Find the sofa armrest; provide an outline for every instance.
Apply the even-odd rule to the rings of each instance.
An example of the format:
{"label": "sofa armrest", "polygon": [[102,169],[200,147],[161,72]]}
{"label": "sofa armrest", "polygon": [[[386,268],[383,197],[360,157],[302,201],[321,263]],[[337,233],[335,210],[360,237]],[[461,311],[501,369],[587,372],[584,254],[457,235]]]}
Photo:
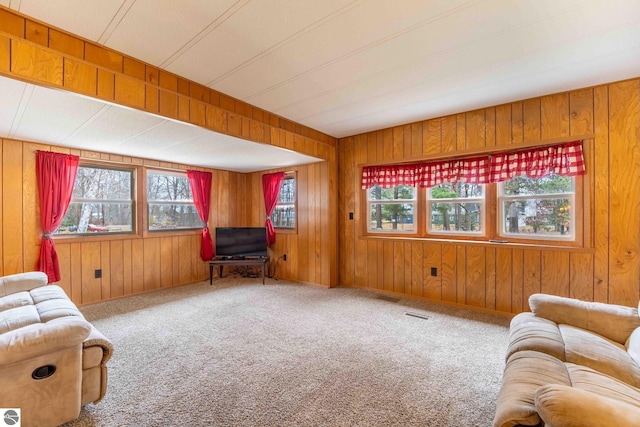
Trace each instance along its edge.
{"label": "sofa armrest", "polygon": [[73,317],[64,317],[44,323],[37,323],[13,330],[0,335],[0,365],[14,363],[77,345],[80,352],[83,340],[90,334],[91,326],[86,320]]}
{"label": "sofa armrest", "polygon": [[48,277],[45,273],[37,271],[31,272],[21,273],[0,277],[0,297],[24,291],[28,291],[35,288],[47,285],[48,281]]}
{"label": "sofa armrest", "polygon": [[535,396],[535,404],[539,415],[547,427],[572,427],[576,426],[589,427],[615,426],[620,427],[628,427],[637,426],[640,419],[640,401],[637,406],[587,391],[563,385],[549,384],[537,389]]}
{"label": "sofa armrest", "polygon": [[545,318],[559,324],[566,324],[593,332],[624,345],[626,341],[633,331],[640,326],[640,319],[637,308],[618,305],[583,301],[575,299],[544,294],[533,294],[529,299],[529,304],[535,316]]}
{"label": "sofa armrest", "polygon": [[113,353],[113,346],[110,340],[108,339],[92,325],[90,325],[91,330],[89,334],[86,338],[83,343],[83,348],[85,348],[97,346],[102,348],[103,355],[101,363],[104,365],[111,357]]}

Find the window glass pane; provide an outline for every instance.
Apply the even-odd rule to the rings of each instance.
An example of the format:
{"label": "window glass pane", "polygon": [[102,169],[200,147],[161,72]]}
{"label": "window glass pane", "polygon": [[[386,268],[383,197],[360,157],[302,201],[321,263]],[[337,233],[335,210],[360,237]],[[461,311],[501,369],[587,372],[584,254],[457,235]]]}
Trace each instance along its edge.
{"label": "window glass pane", "polygon": [[372,203],[370,206],[370,221],[369,230],[374,231],[384,231],[415,232],[414,217],[414,203]]}
{"label": "window glass pane", "polygon": [[202,228],[204,225],[200,218],[196,209],[195,205],[186,204],[154,203],[149,203],[148,210],[148,226],[150,231],[185,229]]}
{"label": "window glass pane", "polygon": [[468,203],[444,202],[442,203],[431,203],[430,220],[430,228],[432,231],[441,232],[455,231],[460,232],[482,232],[481,203]]}
{"label": "window glass pane", "polygon": [[551,194],[569,193],[573,192],[573,179],[571,177],[553,174],[540,178],[530,178],[522,176],[513,178],[503,184],[503,192],[505,196],[513,196]]}
{"label": "window glass pane", "polygon": [[133,232],[133,194],[132,189],[133,171],[98,167],[80,166],[78,171],[70,205],[60,226],[54,234],[60,234],[110,232]]}
{"label": "window glass pane", "polygon": [[369,200],[410,200],[415,199],[415,188],[408,186],[401,185],[388,189],[382,188],[378,186],[371,187],[369,190]]}
{"label": "window glass pane", "polygon": [[148,231],[155,231],[202,228],[205,224],[201,221],[193,201],[188,177],[184,174],[175,172],[147,171]]}
{"label": "window glass pane", "polygon": [[295,203],[295,190],[296,192],[295,179],[292,177],[288,177],[283,180],[279,195],[278,203]]}
{"label": "window glass pane", "polygon": [[503,233],[509,234],[513,234],[517,233],[538,236],[565,236],[570,237],[572,233],[571,226],[571,198],[546,198],[544,199],[538,199],[518,200],[514,201],[506,200],[502,201],[503,223]]}
{"label": "window glass pane", "polygon": [[186,201],[193,202],[189,182],[186,176],[171,173],[153,172],[149,171],[147,175],[147,195],[149,201]]}
{"label": "window glass pane", "polygon": [[450,183],[443,183],[431,188],[430,193],[432,199],[436,199],[449,198],[453,199],[464,198],[479,198],[483,197],[483,192],[484,186],[479,184],[457,183],[454,184]]}
{"label": "window glass pane", "polygon": [[291,229],[295,228],[295,208],[293,204],[289,205],[277,205],[273,212],[271,217],[274,227],[281,228],[287,228]]}
{"label": "window glass pane", "polygon": [[131,200],[131,187],[132,171],[118,170],[83,166],[79,167],[72,195],[72,199],[99,199],[122,200]]}
{"label": "window glass pane", "polygon": [[279,194],[277,203],[271,215],[271,220],[274,228],[285,229],[295,229],[296,225],[296,181],[295,174],[291,173],[286,175],[282,183]]}
{"label": "window glass pane", "polygon": [[56,234],[84,233],[103,232],[132,232],[132,203],[88,203],[72,202]]}

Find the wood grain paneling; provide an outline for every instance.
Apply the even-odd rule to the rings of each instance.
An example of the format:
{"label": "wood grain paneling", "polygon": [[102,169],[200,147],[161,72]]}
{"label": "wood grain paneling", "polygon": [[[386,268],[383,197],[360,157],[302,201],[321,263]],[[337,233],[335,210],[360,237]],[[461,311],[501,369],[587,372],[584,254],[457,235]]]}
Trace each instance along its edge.
{"label": "wood grain paneling", "polygon": [[[100,236],[55,238],[60,263],[61,279],[59,284],[77,304],[88,304],[142,292],[200,281],[208,277],[207,264],[200,259],[200,234],[191,231],[182,236],[109,236],[102,240]],[[4,139],[2,143],[1,158],[0,191],[0,251],[2,255],[1,274],[11,274],[35,269],[39,255],[41,233],[35,169],[35,154],[37,150],[49,150],[59,152],[75,151],[85,160],[115,161],[140,167],[144,164],[160,167],[186,168],[171,164],[94,152],[89,152],[35,143]],[[247,225],[244,221],[237,219],[244,210],[245,179],[243,174],[213,170],[215,190],[212,194],[212,206],[224,206],[224,210],[231,213],[220,217],[224,219],[224,225]],[[101,270],[102,278],[95,278],[95,270]],[[219,224],[212,220],[209,226],[213,228]],[[319,170],[316,166],[315,173],[319,178]],[[138,173],[141,177],[144,169],[139,169]]]}
{"label": "wood grain paneling", "polygon": [[[362,234],[365,227],[357,226],[344,237],[351,241],[351,249],[340,257],[341,284],[368,287],[367,279],[358,280],[358,270],[369,268],[367,260],[384,260],[383,281],[386,290],[418,297],[421,279],[423,297],[505,312],[517,313],[528,309],[528,297],[533,293],[540,292],[635,306],[640,296],[640,181],[640,82],[636,79],[617,83],[536,98],[411,124],[409,133],[406,126],[397,126],[339,140],[339,153],[363,153],[365,155],[349,154],[340,167],[340,174],[349,173],[350,179],[339,179],[340,208],[345,212],[355,211],[355,225],[361,224],[360,204],[363,194],[359,187],[360,167],[366,164],[436,158],[448,154],[489,151],[511,144],[532,145],[582,138],[587,172],[581,179],[581,200],[576,201],[583,241],[574,247],[554,247],[511,244],[497,247],[488,243],[447,241],[422,243],[422,255],[419,244],[406,242],[400,237],[369,237]],[[415,156],[416,132],[422,124],[422,157]],[[398,159],[394,147],[405,146],[403,158]],[[352,274],[343,276],[344,266],[352,266]],[[438,277],[430,276],[431,266],[438,267]],[[370,239],[382,239],[382,244],[370,245]],[[410,155],[406,149],[410,137]]]}

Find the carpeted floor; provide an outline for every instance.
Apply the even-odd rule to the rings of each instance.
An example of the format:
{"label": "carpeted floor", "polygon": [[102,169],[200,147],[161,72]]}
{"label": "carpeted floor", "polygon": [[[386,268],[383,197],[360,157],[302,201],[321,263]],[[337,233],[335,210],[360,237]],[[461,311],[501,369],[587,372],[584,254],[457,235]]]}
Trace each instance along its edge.
{"label": "carpeted floor", "polygon": [[[276,281],[261,285],[257,279],[225,278],[210,285],[206,282],[83,307],[86,318],[114,342],[115,351],[109,365],[109,385],[104,401],[84,407],[79,418],[66,426],[491,426],[501,378],[508,335],[508,318],[408,299],[390,301],[368,291],[357,289],[328,289]],[[429,318],[409,316],[407,312]]]}

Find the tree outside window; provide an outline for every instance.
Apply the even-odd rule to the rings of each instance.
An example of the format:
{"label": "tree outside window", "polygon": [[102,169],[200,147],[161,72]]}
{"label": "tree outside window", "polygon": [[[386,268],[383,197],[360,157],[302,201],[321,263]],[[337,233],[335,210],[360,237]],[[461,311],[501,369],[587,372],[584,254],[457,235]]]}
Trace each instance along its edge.
{"label": "tree outside window", "polygon": [[129,233],[133,231],[134,200],[133,195],[133,170],[116,169],[99,166],[79,166],[70,205],[60,226],[55,233],[60,235],[67,234],[102,233]]}
{"label": "tree outside window", "polygon": [[429,228],[430,232],[455,233],[471,233],[478,234],[483,232],[484,212],[484,185],[459,182],[457,183],[445,183],[432,187],[429,192]]}
{"label": "tree outside window", "polygon": [[415,213],[416,189],[413,187],[400,185],[392,188],[386,189],[376,186],[372,187],[367,190],[369,218],[368,230],[371,232],[391,232],[412,233],[416,232],[414,211]]}
{"label": "tree outside window", "polygon": [[277,203],[272,213],[271,218],[274,228],[285,229],[295,229],[296,225],[296,180],[295,173],[287,173],[281,186]]}
{"label": "tree outside window", "polygon": [[521,237],[543,238],[547,237],[568,238],[573,237],[574,221],[574,214],[571,208],[574,204],[575,188],[575,178],[552,174],[538,179],[519,176],[503,183],[500,190],[501,223],[499,228],[502,235],[525,235]]}
{"label": "tree outside window", "polygon": [[188,178],[185,173],[149,170],[147,176],[148,231],[154,231],[192,229],[196,229],[204,227],[194,203]]}

